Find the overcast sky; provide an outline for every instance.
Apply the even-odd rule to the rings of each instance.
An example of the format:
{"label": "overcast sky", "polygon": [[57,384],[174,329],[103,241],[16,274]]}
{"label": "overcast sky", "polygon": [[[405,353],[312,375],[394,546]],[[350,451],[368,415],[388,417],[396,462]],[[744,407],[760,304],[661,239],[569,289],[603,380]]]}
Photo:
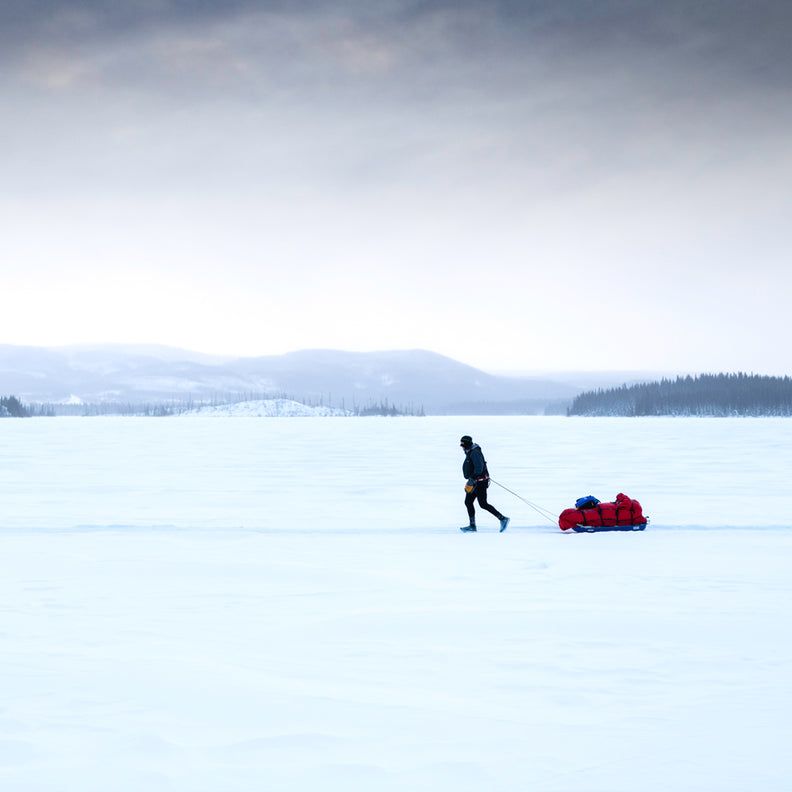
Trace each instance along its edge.
{"label": "overcast sky", "polygon": [[792,373],[789,314],[792,303],[792,4],[787,0],[547,0],[435,1],[143,0],[0,0],[0,343],[43,345],[97,342],[161,343],[221,354],[259,355],[308,348],[360,350],[426,348],[488,370],[627,369]]}

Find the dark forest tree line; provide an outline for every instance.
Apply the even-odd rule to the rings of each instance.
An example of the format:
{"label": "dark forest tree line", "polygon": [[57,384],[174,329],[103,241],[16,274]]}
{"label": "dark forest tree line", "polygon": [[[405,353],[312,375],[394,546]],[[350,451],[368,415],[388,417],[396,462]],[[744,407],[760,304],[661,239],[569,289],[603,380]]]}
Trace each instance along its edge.
{"label": "dark forest tree line", "polygon": [[9,396],[7,397],[0,397],[0,417],[28,417],[30,413],[16,396]]}
{"label": "dark forest tree line", "polygon": [[681,377],[653,382],[587,392],[577,395],[567,413],[569,415],[602,416],[792,416],[792,379],[788,377],[773,377],[741,373],[731,374],[720,373]]}

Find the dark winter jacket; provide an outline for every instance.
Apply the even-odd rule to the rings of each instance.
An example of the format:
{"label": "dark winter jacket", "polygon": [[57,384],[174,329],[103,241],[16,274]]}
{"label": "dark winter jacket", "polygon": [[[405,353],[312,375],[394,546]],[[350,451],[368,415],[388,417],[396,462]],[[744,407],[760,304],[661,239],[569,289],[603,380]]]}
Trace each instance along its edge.
{"label": "dark winter jacket", "polygon": [[479,445],[474,443],[470,449],[466,451],[465,458],[462,469],[464,477],[469,480],[485,480],[489,478],[487,466],[483,453]]}

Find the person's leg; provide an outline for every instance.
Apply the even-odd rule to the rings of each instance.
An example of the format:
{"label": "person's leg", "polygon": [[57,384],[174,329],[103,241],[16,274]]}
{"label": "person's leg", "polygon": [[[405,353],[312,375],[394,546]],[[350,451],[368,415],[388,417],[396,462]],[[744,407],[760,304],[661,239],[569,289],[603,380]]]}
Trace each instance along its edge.
{"label": "person's leg", "polygon": [[467,509],[469,517],[469,521],[471,526],[475,526],[476,522],[475,517],[474,503],[476,498],[476,487],[471,492],[467,493],[465,499],[465,505]]}
{"label": "person's leg", "polygon": [[487,482],[478,482],[472,494],[476,495],[480,507],[494,515],[500,521],[504,519],[504,515],[503,515],[487,501]]}

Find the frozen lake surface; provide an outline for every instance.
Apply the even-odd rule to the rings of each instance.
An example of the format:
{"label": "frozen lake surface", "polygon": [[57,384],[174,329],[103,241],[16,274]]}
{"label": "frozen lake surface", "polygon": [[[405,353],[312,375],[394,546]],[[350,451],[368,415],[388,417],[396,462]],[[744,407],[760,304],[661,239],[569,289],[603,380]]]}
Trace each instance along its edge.
{"label": "frozen lake surface", "polygon": [[[656,528],[789,525],[788,481],[792,470],[792,421],[788,419],[618,419],[515,417],[434,417],[393,419],[93,418],[6,420],[0,426],[0,460],[4,476],[2,525],[9,528],[60,529],[121,527],[236,528],[271,531],[446,532],[463,524],[460,435],[471,434],[483,447],[493,479],[556,515],[588,493],[609,501],[620,491],[640,500]],[[493,485],[489,497],[513,518],[509,531],[554,527],[549,521]]]}
{"label": "frozen lake surface", "polygon": [[[792,770],[786,743],[792,698],[792,641],[789,637],[792,547],[787,495],[792,464],[792,421],[785,419],[454,418],[406,419],[295,418],[291,419],[39,419],[0,421],[3,487],[0,592],[0,788],[12,792],[297,790],[517,790],[774,792],[789,789]],[[512,495],[492,486],[489,498],[513,520],[503,535],[489,515],[479,517],[479,534],[464,535],[461,434],[470,434],[483,446],[494,479],[555,514],[586,493],[608,500],[621,491],[641,501],[652,522],[643,534],[565,534]]]}

